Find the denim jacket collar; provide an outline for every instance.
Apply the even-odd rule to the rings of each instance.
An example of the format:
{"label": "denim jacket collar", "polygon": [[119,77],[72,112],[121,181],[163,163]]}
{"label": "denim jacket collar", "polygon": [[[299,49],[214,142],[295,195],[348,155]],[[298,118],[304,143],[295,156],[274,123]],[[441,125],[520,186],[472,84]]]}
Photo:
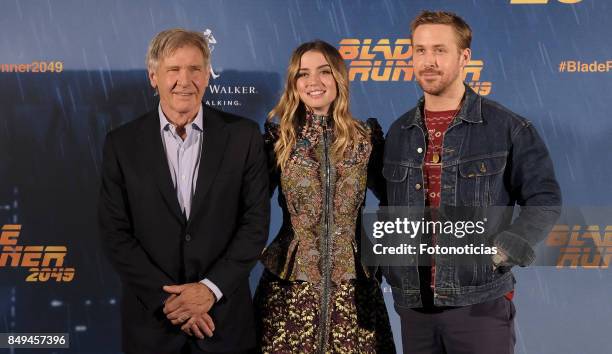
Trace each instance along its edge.
{"label": "denim jacket collar", "polygon": [[[465,91],[463,99],[463,103],[461,108],[454,121],[462,120],[471,123],[482,123],[483,121],[481,107],[482,101],[482,97],[472,90],[469,86],[464,83],[465,87]],[[407,117],[403,125],[402,123],[402,128],[407,128],[413,125],[423,126],[422,113],[425,101],[424,95],[418,101],[416,109]]]}

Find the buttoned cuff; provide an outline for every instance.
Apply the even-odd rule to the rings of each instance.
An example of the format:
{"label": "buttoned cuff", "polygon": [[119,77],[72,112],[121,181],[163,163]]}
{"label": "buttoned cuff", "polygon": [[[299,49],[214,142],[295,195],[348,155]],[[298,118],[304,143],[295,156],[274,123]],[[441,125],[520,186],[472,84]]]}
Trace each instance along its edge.
{"label": "buttoned cuff", "polygon": [[220,299],[221,299],[223,295],[219,288],[212,282],[207,278],[204,279],[199,282],[205,285],[212,291],[216,298],[217,303]]}

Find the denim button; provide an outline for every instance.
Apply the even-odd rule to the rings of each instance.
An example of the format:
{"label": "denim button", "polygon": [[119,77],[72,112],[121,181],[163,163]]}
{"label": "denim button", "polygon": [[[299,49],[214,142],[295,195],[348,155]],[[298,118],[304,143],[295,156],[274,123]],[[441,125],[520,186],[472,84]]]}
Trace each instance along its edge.
{"label": "denim button", "polygon": [[186,236],[185,234],[185,241],[189,242],[191,239],[191,235],[187,234]]}
{"label": "denim button", "polygon": [[417,147],[417,151],[419,154],[423,152],[423,150],[420,146],[418,149]]}
{"label": "denim button", "polygon": [[420,186],[422,185],[418,183],[415,185],[415,189],[418,190],[420,190],[422,186]]}

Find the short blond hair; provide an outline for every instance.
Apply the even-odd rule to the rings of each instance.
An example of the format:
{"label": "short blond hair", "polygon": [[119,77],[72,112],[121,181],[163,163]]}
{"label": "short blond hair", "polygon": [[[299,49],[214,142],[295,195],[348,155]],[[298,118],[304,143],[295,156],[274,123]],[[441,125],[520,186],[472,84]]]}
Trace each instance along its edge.
{"label": "short blond hair", "polygon": [[204,66],[208,67],[210,60],[210,52],[207,41],[202,32],[191,31],[180,28],[175,28],[160,32],[152,39],[149,45],[146,57],[146,64],[149,71],[157,69],[157,66],[161,60],[173,54],[178,49],[185,46],[192,46],[200,50],[204,58]]}
{"label": "short blond hair", "polygon": [[450,25],[455,32],[457,40],[457,44],[460,50],[469,49],[471,45],[472,33],[470,26],[460,17],[454,13],[445,11],[428,11],[424,10],[412,22],[410,26],[411,27],[412,36],[418,26],[428,24],[439,24]]}

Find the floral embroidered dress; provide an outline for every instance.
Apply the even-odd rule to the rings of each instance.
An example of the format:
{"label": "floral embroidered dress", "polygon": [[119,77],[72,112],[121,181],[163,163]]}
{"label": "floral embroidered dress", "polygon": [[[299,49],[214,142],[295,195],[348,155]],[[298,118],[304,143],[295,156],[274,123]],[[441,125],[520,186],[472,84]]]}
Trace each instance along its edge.
{"label": "floral embroidered dress", "polygon": [[262,351],[266,353],[395,353],[388,317],[379,283],[360,262],[357,226],[367,187],[371,188],[378,196],[384,196],[384,180],[381,175],[384,140],[381,128],[374,118],[363,124],[368,136],[359,140],[354,148],[347,148],[341,161],[333,161],[331,148],[333,143],[332,118],[308,114],[301,125],[296,144],[282,173],[276,164],[274,145],[279,135],[279,124],[266,122],[265,146],[268,153],[271,184],[271,194],[279,186],[279,203],[283,210],[283,224],[276,238],[263,252],[262,261],[266,269],[256,292],[255,301]]}

